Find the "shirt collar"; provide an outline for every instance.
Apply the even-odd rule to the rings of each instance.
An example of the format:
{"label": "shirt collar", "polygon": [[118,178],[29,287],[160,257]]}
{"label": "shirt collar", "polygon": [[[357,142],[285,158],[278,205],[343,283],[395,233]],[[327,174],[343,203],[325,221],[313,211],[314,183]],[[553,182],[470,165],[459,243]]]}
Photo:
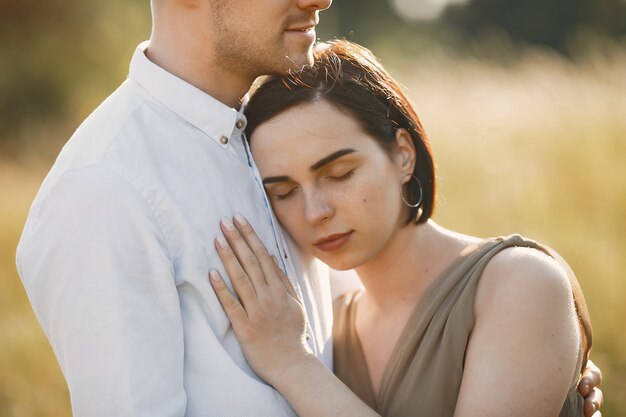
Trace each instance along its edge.
{"label": "shirt collar", "polygon": [[237,124],[238,131],[243,130],[240,126],[245,127],[245,118],[243,114],[244,106],[238,111],[220,102],[204,92],[153,63],[145,56],[145,51],[149,45],[149,40],[138,45],[130,64],[129,77],[140,85],[157,100],[184,119],[202,131],[223,148],[227,148],[238,120],[241,122]]}

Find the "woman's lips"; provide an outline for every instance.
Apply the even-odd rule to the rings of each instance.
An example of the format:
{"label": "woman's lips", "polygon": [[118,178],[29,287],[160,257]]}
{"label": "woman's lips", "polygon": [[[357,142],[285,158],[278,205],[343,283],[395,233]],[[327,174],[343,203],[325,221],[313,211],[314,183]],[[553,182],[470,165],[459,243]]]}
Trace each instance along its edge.
{"label": "woman's lips", "polygon": [[350,232],[339,234],[334,234],[323,238],[314,243],[314,247],[315,246],[322,251],[327,252],[335,251],[343,246],[350,238],[353,232],[351,230]]}

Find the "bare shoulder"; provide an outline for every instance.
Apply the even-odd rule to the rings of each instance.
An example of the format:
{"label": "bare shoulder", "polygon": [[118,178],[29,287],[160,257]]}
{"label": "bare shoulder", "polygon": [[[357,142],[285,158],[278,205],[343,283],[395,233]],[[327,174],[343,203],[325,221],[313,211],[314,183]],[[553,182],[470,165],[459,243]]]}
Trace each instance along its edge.
{"label": "bare shoulder", "polygon": [[[567,394],[577,379],[580,340],[570,284],[566,271],[552,258],[539,250],[521,247],[503,249],[488,262],[478,283],[474,300],[475,319],[467,349],[462,385],[455,415],[557,416]],[[482,398],[484,392],[490,392],[490,401],[486,402]]]}
{"label": "bare shoulder", "polygon": [[548,309],[560,306],[566,306],[573,302],[572,289],[567,273],[560,263],[550,256],[539,250],[525,247],[514,247],[502,250],[491,259],[486,266],[477,288],[476,299],[477,313],[479,313],[482,306],[487,306],[494,303],[499,304],[503,303],[524,304],[539,310],[544,307]]}

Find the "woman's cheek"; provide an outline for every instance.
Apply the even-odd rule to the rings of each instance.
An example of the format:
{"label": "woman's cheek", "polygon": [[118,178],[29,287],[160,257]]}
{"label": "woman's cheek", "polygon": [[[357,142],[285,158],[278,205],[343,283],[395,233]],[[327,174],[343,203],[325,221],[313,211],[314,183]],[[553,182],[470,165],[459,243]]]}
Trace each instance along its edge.
{"label": "woman's cheek", "polygon": [[361,203],[366,204],[371,207],[379,207],[387,201],[388,195],[387,197],[389,185],[379,177],[375,176],[366,178],[358,183],[358,190],[357,192],[361,199]]}
{"label": "woman's cheek", "polygon": [[301,229],[304,227],[304,220],[296,205],[290,202],[282,201],[281,202],[272,204],[272,208],[277,219],[284,229],[300,247],[304,247],[302,240],[303,240],[303,233]]}

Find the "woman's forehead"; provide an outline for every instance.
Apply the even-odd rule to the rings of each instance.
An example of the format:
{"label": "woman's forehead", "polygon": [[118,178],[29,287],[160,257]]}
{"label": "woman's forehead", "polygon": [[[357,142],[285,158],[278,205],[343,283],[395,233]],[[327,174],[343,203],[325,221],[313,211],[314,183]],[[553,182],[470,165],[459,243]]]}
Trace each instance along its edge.
{"label": "woman's forehead", "polygon": [[367,137],[356,118],[344,111],[339,110],[336,106],[324,100],[299,105],[283,112],[271,119],[259,125],[252,135],[251,142],[253,148],[263,148],[272,147],[291,148],[295,147],[303,150],[307,147],[332,144],[336,147],[342,147],[340,143],[356,145]]}

